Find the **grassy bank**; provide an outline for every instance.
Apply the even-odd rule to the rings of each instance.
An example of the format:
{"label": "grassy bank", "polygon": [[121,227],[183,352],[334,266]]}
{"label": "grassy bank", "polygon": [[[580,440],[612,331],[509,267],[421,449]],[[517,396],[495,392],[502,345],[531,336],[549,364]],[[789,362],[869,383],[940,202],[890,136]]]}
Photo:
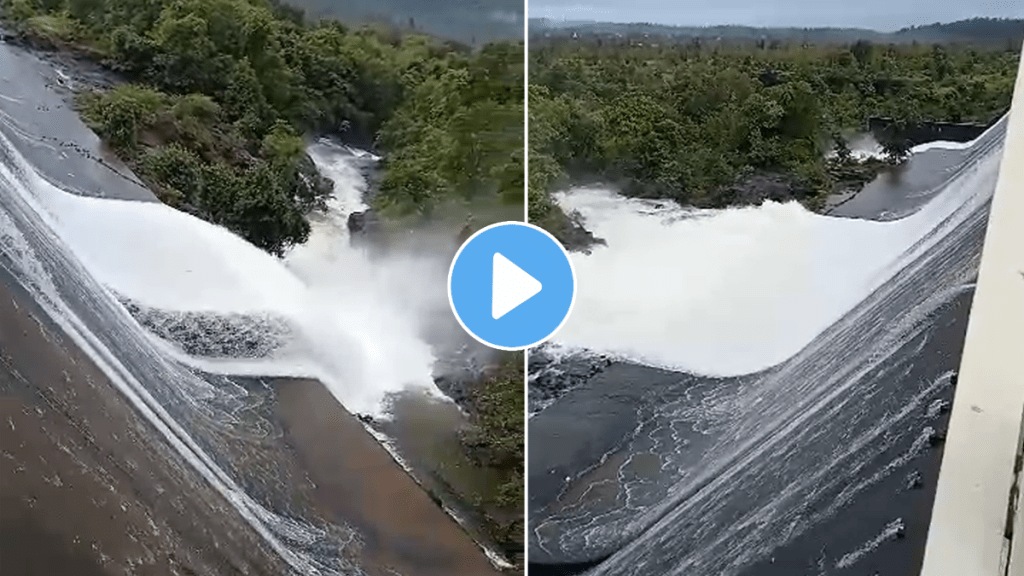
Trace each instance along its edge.
{"label": "grassy bank", "polygon": [[488,369],[482,379],[467,383],[465,397],[460,398],[460,406],[470,414],[468,419],[453,405],[410,396],[399,397],[393,405],[394,421],[374,423],[395,442],[398,448],[422,477],[425,487],[443,501],[454,501],[458,515],[467,520],[472,529],[481,533],[485,542],[493,543],[507,559],[522,567],[523,555],[524,442],[523,353],[506,353]]}

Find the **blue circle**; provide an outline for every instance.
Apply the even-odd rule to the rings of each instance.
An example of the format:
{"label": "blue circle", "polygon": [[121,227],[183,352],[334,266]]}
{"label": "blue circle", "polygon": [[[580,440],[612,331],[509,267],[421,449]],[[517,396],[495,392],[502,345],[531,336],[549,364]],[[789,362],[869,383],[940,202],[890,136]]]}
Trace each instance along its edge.
{"label": "blue circle", "polygon": [[[563,326],[571,311],[576,296],[576,276],[566,249],[550,233],[532,224],[511,221],[490,225],[476,232],[460,247],[453,260],[448,276],[448,296],[453,312],[460,324],[473,338],[490,347],[505,350],[521,350],[548,340]],[[513,274],[524,273],[541,284],[540,291],[497,318],[492,316],[492,287],[497,258],[509,263],[519,270]]]}

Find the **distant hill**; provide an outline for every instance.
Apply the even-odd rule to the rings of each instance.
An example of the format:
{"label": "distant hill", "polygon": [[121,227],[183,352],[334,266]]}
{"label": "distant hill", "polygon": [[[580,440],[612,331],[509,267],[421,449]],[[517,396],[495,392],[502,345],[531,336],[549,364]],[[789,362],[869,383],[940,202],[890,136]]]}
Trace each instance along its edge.
{"label": "distant hill", "polygon": [[1018,19],[976,18],[944,24],[940,23],[904,28],[893,34],[894,37],[922,42],[1004,43],[1011,41],[1020,44],[1024,39],[1024,20]]}
{"label": "distant hill", "polygon": [[383,23],[402,29],[413,29],[429,34],[471,45],[478,45],[497,39],[519,39],[523,38],[524,14],[523,0],[285,0],[285,4],[304,10],[309,19],[333,18],[351,24]]}
{"label": "distant hill", "polygon": [[604,37],[645,37],[673,41],[684,41],[694,39],[719,39],[727,41],[747,41],[768,40],[808,42],[815,44],[850,43],[862,40],[880,43],[963,43],[981,46],[1006,47],[1012,44],[1019,47],[1024,40],[1024,19],[975,18],[961,21],[910,27],[893,32],[886,32],[857,28],[764,28],[730,25],[706,27],[685,27],[646,23],[616,23],[577,21],[572,22],[543,19],[531,19],[529,23],[531,38],[560,38],[576,36]]}

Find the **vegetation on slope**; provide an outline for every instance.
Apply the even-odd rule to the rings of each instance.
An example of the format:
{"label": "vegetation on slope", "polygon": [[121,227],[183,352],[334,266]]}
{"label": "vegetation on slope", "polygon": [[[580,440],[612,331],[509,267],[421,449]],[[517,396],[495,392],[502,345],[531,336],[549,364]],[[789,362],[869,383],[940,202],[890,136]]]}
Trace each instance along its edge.
{"label": "vegetation on slope", "polygon": [[[899,126],[925,121],[990,121],[1009,107],[1019,52],[951,46],[875,45],[864,41],[845,46],[765,45],[708,45],[698,42],[660,46],[651,44],[563,41],[531,49],[530,118],[530,218],[564,234],[564,216],[553,205],[547,193],[554,187],[588,178],[619,183],[627,194],[666,198],[698,206],[717,207],[760,200],[742,184],[758,179],[783,182],[789,196],[816,207],[840,180],[870,178],[877,166],[862,167],[848,157],[830,162],[825,153],[837,142],[842,150],[844,133],[864,129],[868,116],[892,117]],[[905,141],[884,142],[896,161],[906,152]]]}
{"label": "vegetation on slope", "polygon": [[510,556],[522,555],[523,546],[523,519],[525,448],[524,426],[524,357],[522,353],[505,353],[498,367],[477,386],[470,389],[468,401],[474,415],[475,427],[461,437],[464,445],[477,463],[499,471],[502,479],[484,509],[499,510],[500,514],[490,514],[496,539],[503,545]]}
{"label": "vegetation on slope", "polygon": [[85,120],[168,202],[228,228],[276,255],[309,236],[305,213],[322,205],[331,188],[318,175],[303,150],[301,134],[328,133],[377,144],[386,157],[378,200],[381,207],[403,213],[428,211],[443,199],[495,193],[513,202],[522,199],[522,44],[497,42],[473,53],[423,36],[401,36],[368,29],[352,30],[336,21],[307,25],[300,11],[262,0],[0,0],[4,14],[29,38],[52,46],[77,48],[134,82],[104,93],[83,95],[80,102]]}

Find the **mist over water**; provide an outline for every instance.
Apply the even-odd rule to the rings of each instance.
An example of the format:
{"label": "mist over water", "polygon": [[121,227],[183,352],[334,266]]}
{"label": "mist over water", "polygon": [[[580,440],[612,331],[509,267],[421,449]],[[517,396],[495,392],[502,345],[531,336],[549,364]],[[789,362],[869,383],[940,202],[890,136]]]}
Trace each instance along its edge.
{"label": "mist over water", "polygon": [[[411,390],[446,401],[432,381],[436,356],[427,338],[436,328],[437,310],[448,305],[423,284],[442,287],[448,256],[428,246],[416,252],[398,248],[372,253],[350,242],[346,219],[353,210],[364,209],[365,169],[377,158],[327,141],[314,144],[309,151],[323,174],[335,182],[327,212],[314,216],[309,240],[279,259],[262,252],[226,230],[158,203],[78,195],[51,181],[24,156],[18,145],[34,145],[29,133],[0,131],[0,272],[11,275],[171,444],[298,573],[319,576],[365,573],[354,561],[369,536],[350,524],[348,518],[333,518],[327,523],[298,496],[286,473],[288,464],[274,456],[277,421],[268,402],[271,377],[310,377],[320,379],[347,410],[390,419],[389,398]],[[344,442],[345,438],[324,438],[328,442]]]}
{"label": "mist over water", "polygon": [[[241,375],[312,377],[322,380],[345,407],[354,412],[384,415],[388,394],[414,389],[439,396],[431,376],[435,356],[421,336],[420,320],[426,316],[427,299],[399,298],[395,286],[408,286],[444,263],[426,261],[421,257],[372,260],[365,250],[350,245],[346,223],[349,212],[365,208],[361,200],[366,185],[358,164],[374,160],[358,157],[334,144],[314,144],[311,154],[323,173],[334,181],[334,196],[329,200],[327,213],[315,218],[308,242],[293,248],[282,261],[260,250],[225,229],[159,203],[87,197],[64,192],[40,176],[26,162],[19,167],[30,200],[96,279],[121,298],[186,324],[193,318],[234,315],[235,323],[224,328],[237,331],[249,324],[261,328],[269,322],[284,328],[275,336],[257,328],[255,338],[276,337],[279,341],[254,358],[187,355],[178,344],[165,347],[180,360],[208,372]],[[15,179],[9,168],[1,165],[4,176]]]}

